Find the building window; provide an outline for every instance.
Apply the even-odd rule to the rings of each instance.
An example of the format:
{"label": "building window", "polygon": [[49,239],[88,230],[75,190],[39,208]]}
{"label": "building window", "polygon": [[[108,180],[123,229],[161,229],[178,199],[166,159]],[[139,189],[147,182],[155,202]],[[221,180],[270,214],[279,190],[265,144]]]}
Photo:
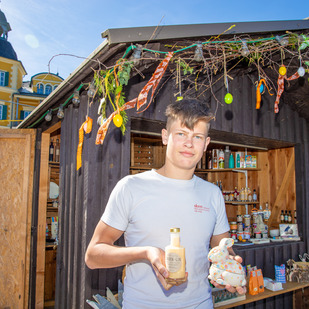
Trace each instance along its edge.
{"label": "building window", "polygon": [[0,120],[6,120],[7,116],[7,106],[5,105],[1,105],[0,103]]}
{"label": "building window", "polygon": [[43,84],[39,83],[37,85],[37,93],[40,94],[44,94],[44,88]]}
{"label": "building window", "polygon": [[46,85],[45,90],[45,94],[48,95],[52,92],[52,86],[50,85]]}
{"label": "building window", "polygon": [[31,112],[32,111],[21,110],[20,113],[20,120],[24,120]]}
{"label": "building window", "polygon": [[1,71],[0,72],[0,86],[8,86],[9,80],[9,72]]}

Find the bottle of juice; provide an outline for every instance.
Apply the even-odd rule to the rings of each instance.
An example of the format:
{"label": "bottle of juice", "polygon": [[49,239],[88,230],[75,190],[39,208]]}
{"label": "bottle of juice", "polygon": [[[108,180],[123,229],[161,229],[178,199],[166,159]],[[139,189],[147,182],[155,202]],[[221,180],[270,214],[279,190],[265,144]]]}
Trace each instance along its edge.
{"label": "bottle of juice", "polygon": [[219,157],[218,161],[219,165],[219,169],[224,169],[225,165],[224,156],[224,151],[221,149],[219,152]]}
{"label": "bottle of juice", "polygon": [[169,278],[176,279],[180,279],[185,278],[185,248],[181,246],[180,245],[180,228],[171,228],[170,231],[170,245],[166,246],[165,251],[165,263],[167,268],[169,272]]}
{"label": "bottle of juice", "polygon": [[218,169],[218,162],[217,151],[215,148],[213,156],[213,169]]}

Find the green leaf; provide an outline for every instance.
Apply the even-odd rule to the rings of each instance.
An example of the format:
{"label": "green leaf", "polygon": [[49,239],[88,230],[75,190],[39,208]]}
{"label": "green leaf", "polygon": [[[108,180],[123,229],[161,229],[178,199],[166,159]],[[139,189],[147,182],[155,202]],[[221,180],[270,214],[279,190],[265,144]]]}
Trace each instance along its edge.
{"label": "green leaf", "polygon": [[299,50],[303,50],[307,48],[309,46],[309,42],[307,41],[304,42],[300,45]]}
{"label": "green leaf", "polygon": [[122,85],[119,85],[115,90],[115,95],[119,94],[122,90]]}

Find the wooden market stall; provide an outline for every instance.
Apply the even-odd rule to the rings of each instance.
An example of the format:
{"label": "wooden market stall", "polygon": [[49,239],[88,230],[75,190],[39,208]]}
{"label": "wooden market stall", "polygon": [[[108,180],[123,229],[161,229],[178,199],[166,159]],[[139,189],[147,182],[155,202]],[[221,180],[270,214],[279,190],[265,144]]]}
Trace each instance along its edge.
{"label": "wooden market stall", "polygon": [[[285,88],[279,102],[279,112],[274,114],[274,104],[277,92],[278,70],[283,63],[287,68],[287,79],[299,69],[299,51],[304,61],[309,61],[309,49],[295,50],[292,46],[300,46],[299,35],[309,33],[309,20],[298,21],[225,24],[172,26],[119,29],[110,29],[102,34],[106,39],[81,66],[76,69],[18,128],[37,128],[42,134],[43,145],[41,158],[41,185],[48,183],[50,176],[46,170],[51,166],[47,160],[50,138],[58,136],[61,142],[59,170],[58,244],[56,259],[56,278],[45,281],[45,286],[55,279],[55,308],[87,308],[86,301],[97,293],[104,295],[107,286],[113,291],[117,291],[117,280],[122,276],[122,269],[89,270],[84,263],[84,254],[98,220],[103,212],[110,193],[118,180],[126,175],[157,167],[164,163],[164,148],[160,141],[160,133],[166,121],[164,113],[166,106],[180,96],[198,98],[208,104],[215,115],[210,132],[211,142],[210,149],[222,149],[228,144],[233,153],[241,151],[256,156],[257,168],[250,168],[214,170],[207,168],[204,161],[197,167],[196,174],[212,182],[221,181],[224,192],[247,186],[258,191],[258,204],[269,203],[272,211],[268,226],[275,228],[279,226],[281,210],[297,211],[297,221],[300,240],[275,243],[253,245],[249,247],[235,246],[235,251],[244,258],[244,264],[258,265],[265,276],[274,278],[274,265],[280,265],[290,259],[295,259],[308,250],[309,184],[309,136],[308,72],[302,77],[285,82]],[[112,84],[114,74],[112,69],[120,58],[124,61],[120,71],[123,84],[123,93],[119,102],[127,102],[137,97],[168,52],[173,52],[173,57],[167,65],[155,92],[153,101],[146,110],[148,103],[141,107],[141,112],[137,112],[135,107],[126,110],[127,117],[125,134],[111,123],[107,131],[103,145],[96,145],[99,112],[102,116],[102,89],[93,88],[96,96],[88,95],[93,85],[105,85],[105,78],[111,78],[106,82]],[[46,260],[45,230],[41,228],[36,241],[39,271],[35,277],[36,295],[29,298],[39,307],[44,303],[44,280],[41,273],[47,275]],[[293,293],[286,293],[245,305],[241,308],[292,308]],[[80,133],[83,137],[81,168],[76,172],[77,151],[79,140],[79,131],[87,116],[93,119],[92,132]],[[252,210],[253,204],[243,203],[226,203],[229,221],[235,219],[237,214]],[[255,109],[257,82],[263,77],[274,95],[261,91],[262,100],[260,109]],[[49,209],[46,191],[38,207],[38,225],[45,225]],[[109,102],[103,109],[103,118],[108,118],[114,110]],[[290,44],[284,47],[274,36],[289,38]],[[202,42],[202,59],[195,58],[198,42]],[[244,56],[241,52],[245,38],[251,53]],[[225,104],[226,92],[233,94],[233,104]],[[61,104],[64,108],[64,118],[58,119],[56,114]],[[81,103],[72,104],[77,89]],[[53,114],[52,121],[46,121],[45,117],[50,109]],[[117,89],[107,88],[110,96]],[[97,76],[93,84],[94,73],[104,70]],[[123,244],[122,238],[118,243]]]}

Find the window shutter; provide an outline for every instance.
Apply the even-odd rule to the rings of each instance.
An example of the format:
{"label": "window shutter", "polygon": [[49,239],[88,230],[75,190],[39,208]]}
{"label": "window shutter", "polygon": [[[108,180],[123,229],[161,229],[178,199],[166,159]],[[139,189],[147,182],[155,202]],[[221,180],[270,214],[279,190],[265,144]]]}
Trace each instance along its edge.
{"label": "window shutter", "polygon": [[9,72],[5,72],[5,75],[4,86],[8,86],[9,84]]}
{"label": "window shutter", "polygon": [[20,120],[23,120],[25,118],[25,114],[23,110],[21,110],[20,113]]}
{"label": "window shutter", "polygon": [[6,120],[7,116],[7,106],[5,105],[1,105],[2,109],[2,115],[1,120]]}

